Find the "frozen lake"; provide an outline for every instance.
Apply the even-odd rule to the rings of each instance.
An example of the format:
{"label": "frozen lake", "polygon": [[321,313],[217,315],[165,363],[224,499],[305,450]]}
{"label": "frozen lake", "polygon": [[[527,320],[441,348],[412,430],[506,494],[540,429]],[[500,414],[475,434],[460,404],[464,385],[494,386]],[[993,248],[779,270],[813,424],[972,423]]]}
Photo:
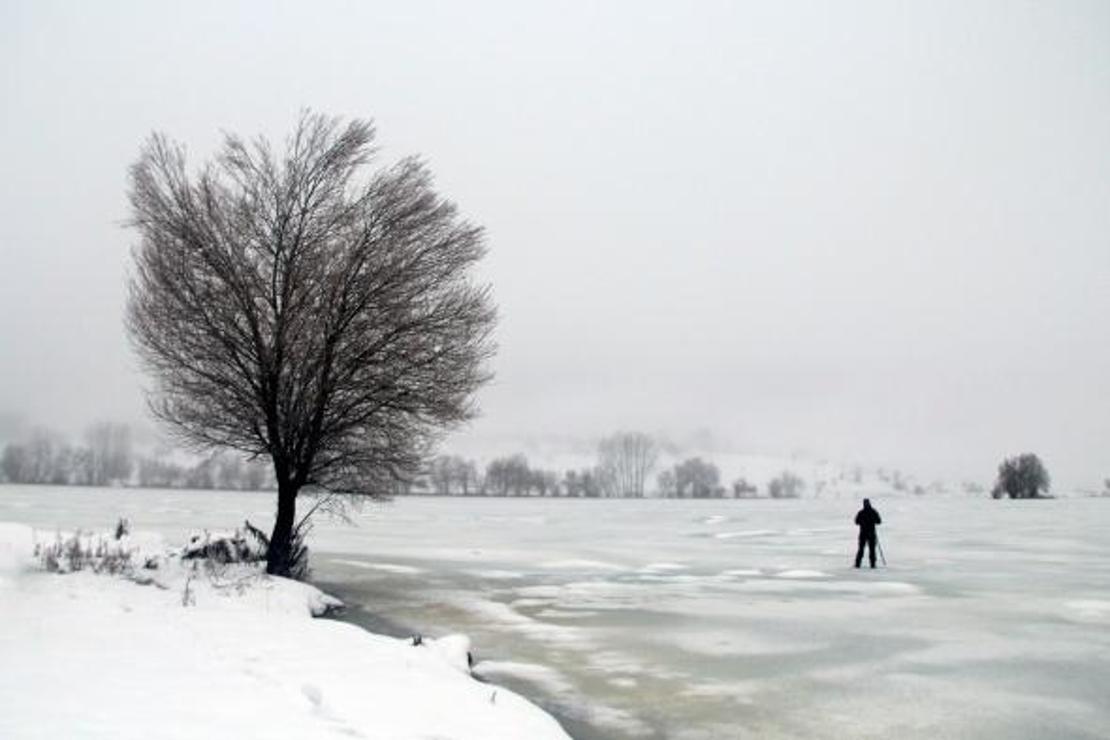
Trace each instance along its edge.
{"label": "frozen lake", "polygon": [[[1110,499],[1068,499],[1022,502],[953,498],[873,499],[886,523],[879,529],[889,568],[853,570],[855,501],[598,501],[420,498],[366,507],[352,526],[321,520],[312,535],[314,580],[352,605],[345,618],[393,634],[466,632],[474,642],[479,674],[521,691],[556,714],[576,738],[894,737],[905,738],[1104,738],[1110,736]],[[121,514],[178,542],[193,527],[228,528],[243,520],[269,524],[273,495],[0,486],[0,519],[48,528],[110,528]]]}

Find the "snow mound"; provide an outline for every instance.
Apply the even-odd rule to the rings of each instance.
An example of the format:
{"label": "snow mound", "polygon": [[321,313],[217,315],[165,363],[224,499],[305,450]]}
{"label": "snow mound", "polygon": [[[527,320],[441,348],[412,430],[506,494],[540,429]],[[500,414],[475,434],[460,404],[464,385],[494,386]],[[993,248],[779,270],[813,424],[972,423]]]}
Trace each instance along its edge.
{"label": "snow mound", "polygon": [[449,666],[463,673],[470,674],[472,661],[471,652],[471,643],[468,636],[460,634],[452,634],[433,640],[424,640],[422,644],[427,646]]}
{"label": "snow mound", "polygon": [[30,566],[33,547],[33,532],[31,528],[25,525],[0,522],[0,589],[4,589],[7,584],[11,583],[19,572]]}
{"label": "snow mound", "polygon": [[[309,617],[336,607],[340,602],[307,584],[266,575],[258,565],[183,558],[173,550],[153,568],[112,575],[87,569],[59,575],[33,565],[34,541],[56,542],[59,534],[36,534],[24,526],[0,524],[0,584],[6,592],[0,615],[0,650],[5,668],[0,673],[0,737],[13,740],[52,737],[109,737],[127,740],[161,736],[210,738],[216,740],[262,737],[279,740],[339,736],[409,739],[438,737],[459,740],[565,740],[567,736],[552,717],[510,690],[473,680],[469,674],[469,639],[455,634],[414,646],[413,641],[377,636],[351,624]],[[118,540],[127,552],[145,550],[124,536]]]}

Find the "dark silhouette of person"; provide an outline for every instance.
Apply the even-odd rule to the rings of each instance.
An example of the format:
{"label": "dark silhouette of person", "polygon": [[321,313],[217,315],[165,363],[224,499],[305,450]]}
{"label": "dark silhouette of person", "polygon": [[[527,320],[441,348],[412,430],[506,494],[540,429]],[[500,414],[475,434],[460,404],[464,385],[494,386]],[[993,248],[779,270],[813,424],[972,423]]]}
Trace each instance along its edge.
{"label": "dark silhouette of person", "polygon": [[855,559],[855,567],[859,569],[863,557],[865,545],[869,548],[870,568],[876,568],[876,550],[877,538],[876,527],[882,521],[878,511],[872,508],[869,499],[863,499],[863,507],[855,516],[855,524],[859,526],[858,547]]}

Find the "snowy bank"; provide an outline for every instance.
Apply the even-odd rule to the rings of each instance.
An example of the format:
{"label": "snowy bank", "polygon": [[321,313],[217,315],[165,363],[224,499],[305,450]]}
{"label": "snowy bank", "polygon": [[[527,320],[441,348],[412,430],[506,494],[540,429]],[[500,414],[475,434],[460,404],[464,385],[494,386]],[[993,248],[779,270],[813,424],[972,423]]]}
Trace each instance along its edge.
{"label": "snowy bank", "polygon": [[543,739],[568,737],[553,718],[511,691],[473,679],[465,668],[466,640],[462,635],[419,644],[372,634],[347,623],[311,618],[337,603],[312,586],[259,573],[257,567],[241,565],[211,566],[205,562],[163,557],[154,568],[145,567],[160,547],[150,538],[128,536],[87,541],[88,546],[121,549],[137,567],[129,573],[47,572],[33,548],[58,541],[55,533],[34,532],[24,525],[0,524],[0,738],[323,738],[330,737],[401,738]]}

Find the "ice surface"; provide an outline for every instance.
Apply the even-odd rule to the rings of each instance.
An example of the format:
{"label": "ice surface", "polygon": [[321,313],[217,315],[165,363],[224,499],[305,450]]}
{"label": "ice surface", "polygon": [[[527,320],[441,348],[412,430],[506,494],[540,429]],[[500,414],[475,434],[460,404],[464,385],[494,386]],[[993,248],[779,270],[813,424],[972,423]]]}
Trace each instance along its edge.
{"label": "ice surface", "polygon": [[[1110,679],[1110,500],[1070,499],[1018,502],[960,497],[884,499],[880,491],[871,495],[884,520],[879,534],[890,568],[854,570],[856,501],[588,501],[404,498],[360,513],[355,528],[321,519],[310,540],[315,577],[352,606],[347,619],[394,624],[397,636],[467,633],[478,667],[557,713],[575,738],[721,738],[970,737],[979,738],[1110,737],[1110,710],[1103,691]],[[242,494],[111,492],[92,498],[84,491],[0,487],[0,518],[50,527],[110,527],[120,514],[174,536],[194,527],[228,528],[247,516],[262,526],[271,498]],[[332,559],[401,567],[390,572],[340,563]],[[330,691],[313,682],[328,708]]]}

